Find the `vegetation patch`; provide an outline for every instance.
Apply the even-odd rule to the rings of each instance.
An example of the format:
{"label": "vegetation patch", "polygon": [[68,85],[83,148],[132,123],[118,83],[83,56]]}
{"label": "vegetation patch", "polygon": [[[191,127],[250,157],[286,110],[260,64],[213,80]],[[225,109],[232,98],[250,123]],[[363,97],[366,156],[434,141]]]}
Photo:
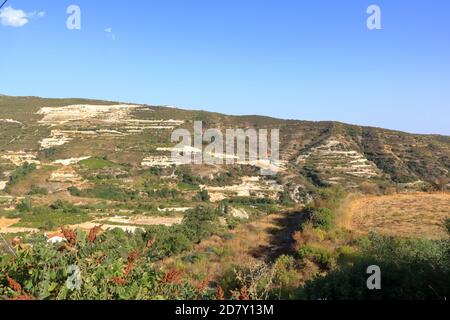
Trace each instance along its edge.
{"label": "vegetation patch", "polygon": [[122,167],[121,165],[114,163],[110,161],[105,157],[104,158],[92,157],[93,158],[86,159],[79,162],[80,165],[83,169],[94,170],[102,169],[107,168],[118,168]]}

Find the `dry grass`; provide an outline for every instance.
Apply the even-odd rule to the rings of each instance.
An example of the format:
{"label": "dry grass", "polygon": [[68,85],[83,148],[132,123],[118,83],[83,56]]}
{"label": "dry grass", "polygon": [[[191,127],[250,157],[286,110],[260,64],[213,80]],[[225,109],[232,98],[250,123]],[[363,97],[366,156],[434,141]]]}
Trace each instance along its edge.
{"label": "dry grass", "polygon": [[450,217],[450,193],[416,193],[414,194],[400,194],[381,196],[351,196],[345,203],[340,211],[340,224],[357,232],[366,233],[373,232],[404,237],[417,237],[433,239],[440,239],[448,237],[443,225],[444,220]]}
{"label": "dry grass", "polygon": [[230,231],[230,237],[225,238],[217,236],[213,236],[199,243],[192,252],[203,254],[208,258],[188,264],[182,263],[179,257],[168,258],[162,263],[169,268],[181,268],[193,277],[197,275],[208,275],[213,280],[217,280],[224,271],[232,267],[241,265],[242,266],[252,263],[257,263],[266,260],[268,255],[275,250],[280,249],[274,243],[274,234],[283,230],[283,226],[280,224],[280,220],[286,218],[286,214],[274,214],[262,218],[255,221],[240,225],[234,230]]}

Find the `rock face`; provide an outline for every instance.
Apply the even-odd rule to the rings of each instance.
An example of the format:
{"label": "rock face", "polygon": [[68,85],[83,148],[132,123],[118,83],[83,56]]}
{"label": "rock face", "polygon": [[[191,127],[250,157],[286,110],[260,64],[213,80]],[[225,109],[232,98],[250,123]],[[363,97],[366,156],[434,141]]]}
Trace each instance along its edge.
{"label": "rock face", "polygon": [[48,126],[52,128],[50,135],[40,140],[40,149],[44,150],[65,145],[75,140],[94,138],[116,138],[128,135],[134,135],[153,130],[172,130],[184,123],[184,120],[175,120],[137,119],[133,117],[133,113],[140,111],[150,112],[153,110],[137,105],[122,104],[110,105],[96,105],[85,104],[81,105],[72,105],[57,107],[44,107],[38,110],[36,114],[42,117],[38,122],[41,126]]}
{"label": "rock face", "polygon": [[321,177],[322,181],[330,185],[337,184],[345,180],[350,180],[354,177],[359,178],[368,179],[376,177],[381,177],[381,172],[373,162],[367,159],[363,153],[356,149],[354,145],[346,141],[344,137],[331,137],[318,145],[309,149],[300,155],[297,159],[297,164],[305,168],[312,169],[318,173]]}
{"label": "rock face", "polygon": [[28,153],[24,151],[20,151],[16,152],[12,151],[8,151],[2,155],[1,154],[1,158],[9,161],[12,163],[16,166],[20,166],[25,163],[40,165],[40,161],[36,159],[36,153]]}
{"label": "rock face", "polygon": [[44,116],[40,121],[41,124],[56,125],[65,124],[69,122],[81,122],[91,120],[106,122],[119,122],[127,119],[131,111],[139,108],[141,106],[133,105],[117,104],[119,105],[74,105],[51,108],[43,107],[36,113]]}
{"label": "rock face", "polygon": [[290,199],[294,201],[294,202],[298,204],[302,204],[306,205],[312,203],[314,199],[311,192],[307,190],[307,189],[304,185],[298,184],[294,184],[287,187],[289,194]]}
{"label": "rock face", "polygon": [[231,208],[229,213],[232,217],[240,219],[247,220],[249,219],[249,215],[244,209],[232,208]]}
{"label": "rock face", "polygon": [[52,172],[51,176],[48,181],[50,182],[59,183],[65,183],[73,185],[81,185],[83,181],[83,180],[72,167],[63,167],[62,168],[55,170],[57,171]]}
{"label": "rock face", "polygon": [[237,185],[230,185],[221,187],[209,186],[200,186],[209,192],[211,202],[217,202],[222,200],[233,196],[242,197],[251,197],[260,198],[277,199],[278,193],[284,191],[283,186],[279,185],[275,180],[267,179],[263,179],[260,177],[242,177],[242,183]]}

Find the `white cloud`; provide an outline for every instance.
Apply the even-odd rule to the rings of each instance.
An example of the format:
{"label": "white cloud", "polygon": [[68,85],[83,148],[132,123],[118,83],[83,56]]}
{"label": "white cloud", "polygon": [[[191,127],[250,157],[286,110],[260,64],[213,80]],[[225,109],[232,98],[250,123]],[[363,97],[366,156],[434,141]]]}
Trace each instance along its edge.
{"label": "white cloud", "polygon": [[0,23],[5,26],[16,27],[21,27],[27,24],[30,18],[39,17],[45,17],[45,12],[43,11],[26,13],[25,11],[19,9],[15,9],[10,6],[5,8],[0,11]]}
{"label": "white cloud", "polygon": [[16,10],[9,6],[0,11],[0,23],[5,26],[17,27],[21,27],[28,23],[29,21],[27,17],[27,13],[22,10]]}
{"label": "white cloud", "polygon": [[38,17],[44,17],[46,13],[43,11],[38,11],[40,12],[34,11],[33,12],[27,13],[27,17],[29,18]]}
{"label": "white cloud", "polygon": [[107,33],[108,33],[108,35],[114,42],[116,39],[114,32],[113,34],[113,29],[110,27],[107,28],[103,30]]}

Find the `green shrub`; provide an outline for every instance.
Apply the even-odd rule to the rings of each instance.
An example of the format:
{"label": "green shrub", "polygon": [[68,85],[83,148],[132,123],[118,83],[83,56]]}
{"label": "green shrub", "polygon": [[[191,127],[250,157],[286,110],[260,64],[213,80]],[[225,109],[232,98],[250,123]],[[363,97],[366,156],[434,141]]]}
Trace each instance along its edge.
{"label": "green shrub", "polygon": [[229,204],[233,204],[252,205],[273,205],[277,203],[272,199],[268,198],[247,197],[232,197],[234,198],[224,200],[224,202],[228,203]]}
{"label": "green shrub", "polygon": [[329,209],[325,208],[321,208],[314,210],[312,213],[312,222],[314,227],[317,228],[327,231],[331,230],[331,229],[335,228],[336,224],[335,214]]}
{"label": "green shrub", "polygon": [[9,180],[5,187],[5,191],[7,192],[11,192],[11,187],[17,183],[21,180],[26,176],[35,170],[36,170],[36,166],[33,162],[33,164],[28,164],[30,163],[26,162],[25,163],[14,171],[13,172],[9,178]]}
{"label": "green shrub", "polygon": [[32,205],[31,200],[28,198],[26,198],[22,200],[16,205],[16,210],[17,210],[22,213],[31,212],[33,208]]}
{"label": "green shrub", "polygon": [[346,192],[344,188],[340,186],[330,188],[320,189],[318,193],[320,198],[321,206],[333,210],[337,209],[341,204],[347,193]]}
{"label": "green shrub", "polygon": [[51,208],[49,209],[60,211],[64,213],[68,213],[77,214],[82,212],[82,210],[71,203],[67,201],[59,199],[49,206]]}
{"label": "green shrub", "polygon": [[337,263],[342,266],[344,265],[353,263],[354,261],[358,259],[359,255],[359,253],[357,249],[353,247],[347,245],[343,245],[336,250],[337,258]]}
{"label": "green shrub", "polygon": [[297,286],[301,278],[301,277],[296,267],[295,261],[293,257],[285,255],[281,255],[275,262],[273,266],[273,284],[277,289],[271,294],[271,298],[278,299],[290,299],[294,298],[294,293]]}
{"label": "green shrub", "polygon": [[306,259],[310,261],[315,262],[321,269],[326,270],[330,270],[336,263],[335,258],[331,251],[330,251],[325,248],[319,246],[307,245],[303,245],[297,252],[297,257],[302,260]]}
{"label": "green shrub", "polygon": [[147,193],[150,197],[155,198],[161,198],[166,199],[170,198],[173,199],[177,199],[181,194],[178,190],[174,189],[164,188],[160,188],[162,189],[151,190],[147,191]]}
{"label": "green shrub", "polygon": [[45,188],[36,186],[32,186],[30,191],[29,193],[30,197],[32,195],[48,195],[48,190]]}
{"label": "green shrub", "polygon": [[[42,235],[33,235],[28,241],[34,245],[26,249],[17,248],[15,257],[0,253],[0,296],[4,299],[14,299],[27,297],[31,299],[46,300],[127,300],[162,299],[166,300],[179,299],[188,300],[212,298],[206,290],[198,291],[187,279],[181,278],[178,282],[164,280],[165,273],[148,262],[143,253],[145,252],[146,235],[142,233],[129,234],[118,229],[113,229],[102,234],[93,242],[87,241],[87,234],[77,229],[76,244],[71,246],[70,250],[65,250],[63,244],[49,245]],[[75,265],[82,275],[79,289],[70,289],[66,284],[68,279],[71,275],[69,267]],[[7,277],[20,284],[22,290],[12,290]],[[133,267],[124,272],[131,261]]]}
{"label": "green shrub", "polygon": [[210,197],[208,191],[205,189],[204,189],[199,192],[198,193],[196,197],[196,200],[204,202],[206,202],[210,200]]}
{"label": "green shrub", "polygon": [[194,244],[208,237],[213,234],[217,227],[217,212],[211,208],[200,206],[186,212],[182,225],[175,225],[170,227],[160,226],[155,226],[148,228],[148,238],[150,239],[154,238],[156,242],[149,255],[151,259],[155,260],[181,253],[192,248]]}
{"label": "green shrub", "polygon": [[197,242],[205,238],[210,236],[217,227],[217,222],[218,216],[216,211],[210,208],[204,206],[200,206],[196,208],[188,211],[185,216],[183,220],[183,225],[185,228],[185,233],[193,242]]}
{"label": "green shrub", "polygon": [[[416,240],[412,239],[401,239],[376,235],[371,235],[368,239],[361,243],[361,254],[355,258],[353,262],[342,266],[324,276],[309,281],[300,291],[299,298],[308,299],[356,299],[411,300],[423,299],[427,300],[446,299],[450,298],[450,282],[444,279],[450,279],[450,258],[448,253],[449,241]],[[380,267],[382,275],[382,290],[368,290],[366,283],[368,277],[367,268],[372,265],[376,265]]]}
{"label": "green shrub", "polygon": [[110,168],[121,167],[121,166],[106,159],[108,158],[105,157],[101,158],[93,157],[79,162],[82,168],[90,170],[95,170],[99,169]]}
{"label": "green shrub", "polygon": [[96,198],[108,200],[120,201],[124,201],[135,200],[139,199],[139,192],[132,190],[125,190],[115,186],[109,185],[97,185],[92,189],[80,190],[76,187],[72,187],[68,188],[68,190],[72,196],[91,198]]}

